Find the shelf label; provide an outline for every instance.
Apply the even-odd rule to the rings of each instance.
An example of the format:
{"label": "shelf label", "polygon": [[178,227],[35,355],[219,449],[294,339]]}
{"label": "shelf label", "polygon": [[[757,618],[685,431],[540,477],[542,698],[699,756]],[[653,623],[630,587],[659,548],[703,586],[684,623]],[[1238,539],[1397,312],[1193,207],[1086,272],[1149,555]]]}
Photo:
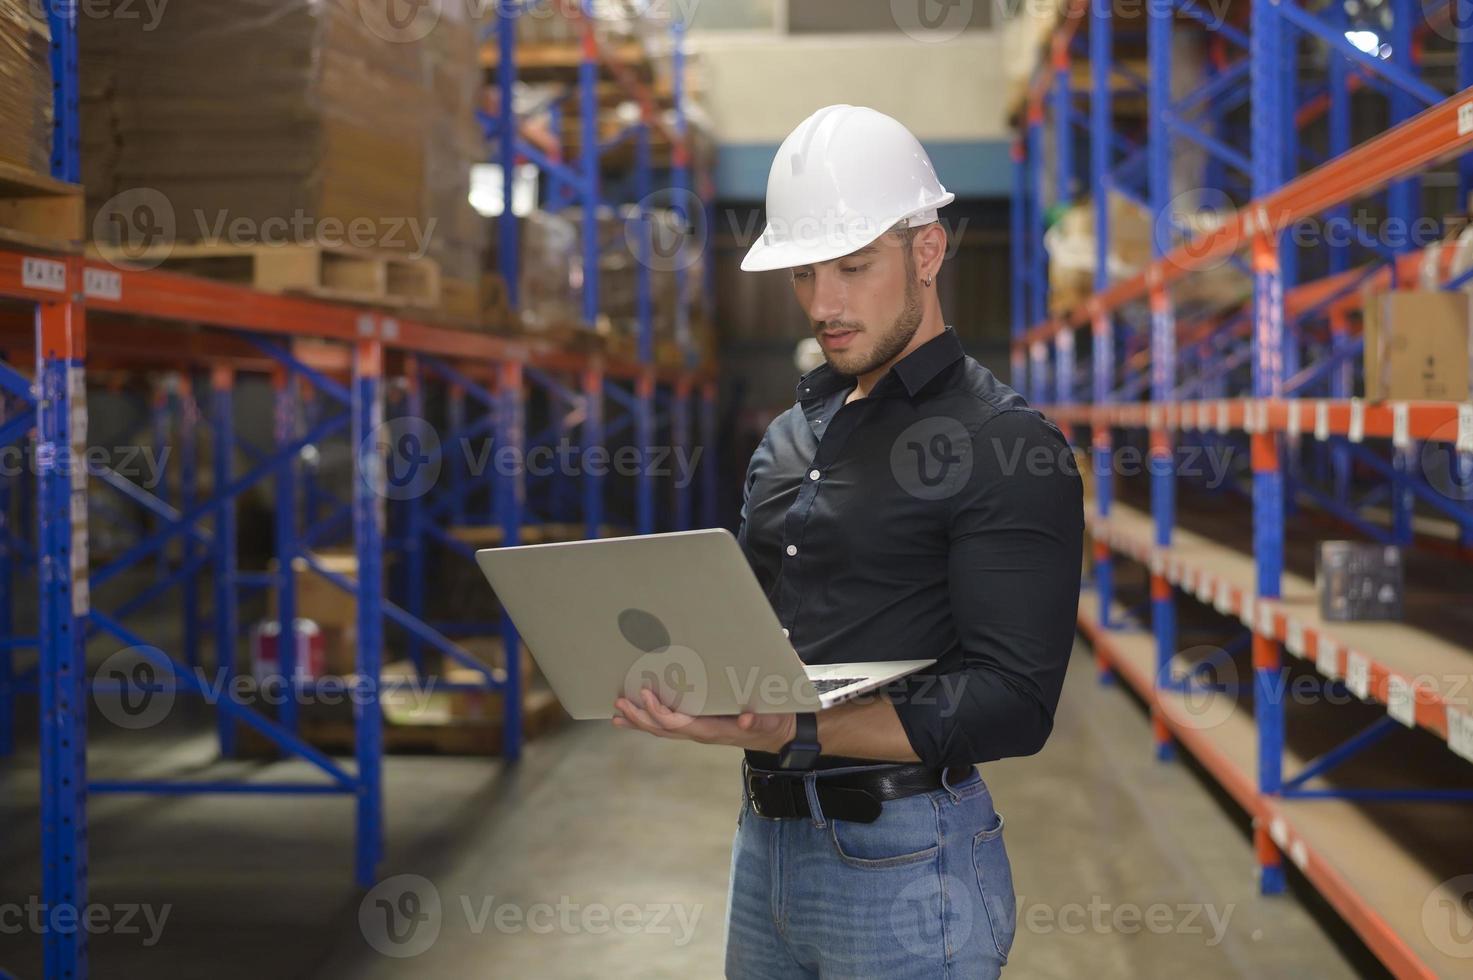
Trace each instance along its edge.
{"label": "shelf label", "polygon": [[399,323],[397,319],[391,318],[384,318],[381,324],[381,335],[383,340],[392,342],[398,340],[399,336]]}
{"label": "shelf label", "polygon": [[1212,601],[1213,595],[1213,584],[1212,579],[1205,573],[1200,576],[1197,585],[1196,593],[1199,600],[1205,603]]}
{"label": "shelf label", "polygon": [[1161,411],[1158,405],[1153,403],[1148,410],[1148,428],[1153,431],[1160,429],[1162,420]]}
{"label": "shelf label", "polygon": [[1457,113],[1457,135],[1461,137],[1473,131],[1473,101],[1469,101],[1458,106]]}
{"label": "shelf label", "polygon": [[1243,432],[1253,434],[1259,431],[1257,420],[1257,402],[1250,401],[1244,404]]}
{"label": "shelf label", "polygon": [[1392,445],[1397,448],[1404,449],[1410,448],[1412,443],[1409,428],[1409,406],[1404,402],[1396,402],[1392,404],[1393,424]]}
{"label": "shelf label", "polygon": [[1458,426],[1456,442],[1456,450],[1460,453],[1466,453],[1473,454],[1473,403],[1459,404],[1458,413]]}
{"label": "shelf label", "polygon": [[1300,621],[1291,618],[1286,620],[1286,637],[1285,646],[1292,655],[1301,658],[1305,657],[1304,638],[1304,627]]}
{"label": "shelf label", "polygon": [[1256,607],[1258,625],[1257,630],[1263,636],[1276,638],[1275,621],[1275,610],[1273,604],[1261,602]]}
{"label": "shelf label", "polygon": [[1214,606],[1218,612],[1225,614],[1230,614],[1232,610],[1231,597],[1229,586],[1225,580],[1218,580],[1216,584],[1216,590]]}
{"label": "shelf label", "polygon": [[1357,697],[1366,701],[1370,696],[1370,685],[1369,660],[1365,655],[1353,650],[1348,650],[1346,656],[1345,683],[1347,688]]}
{"label": "shelf label", "polygon": [[1348,430],[1348,438],[1351,443],[1358,443],[1364,440],[1364,402],[1358,398],[1351,398],[1350,403],[1350,418]]}
{"label": "shelf label", "polygon": [[1339,678],[1339,647],[1337,642],[1323,633],[1318,633],[1317,639],[1316,669],[1323,676],[1331,680]]}
{"label": "shelf label", "polygon": [[1329,419],[1328,402],[1318,400],[1315,404],[1315,414],[1314,431],[1315,439],[1319,441],[1326,441],[1329,437]]}
{"label": "shelf label", "polygon": [[1217,430],[1220,434],[1228,432],[1230,427],[1229,418],[1229,402],[1220,400],[1217,404]]}
{"label": "shelf label", "polygon": [[25,256],[22,263],[22,285],[27,288],[63,293],[66,291],[66,265],[58,261]]}
{"label": "shelf label", "polygon": [[122,279],[120,271],[89,268],[84,269],[84,295],[89,298],[114,301],[122,301]]}
{"label": "shelf label", "polygon": [[1387,714],[1404,726],[1410,728],[1415,726],[1415,693],[1411,683],[1400,675],[1392,674],[1388,678]]}
{"label": "shelf label", "polygon": [[1287,432],[1290,437],[1297,437],[1300,433],[1300,422],[1299,407],[1296,402],[1291,401],[1288,405]]}
{"label": "shelf label", "polygon": [[1447,744],[1451,751],[1469,761],[1473,761],[1473,715],[1448,705],[1446,709],[1447,733]]}

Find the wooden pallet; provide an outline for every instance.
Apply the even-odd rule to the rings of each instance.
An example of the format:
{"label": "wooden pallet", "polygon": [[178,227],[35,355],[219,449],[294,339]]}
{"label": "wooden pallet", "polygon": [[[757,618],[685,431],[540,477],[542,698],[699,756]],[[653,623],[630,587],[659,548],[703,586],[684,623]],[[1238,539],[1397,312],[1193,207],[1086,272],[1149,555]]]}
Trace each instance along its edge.
{"label": "wooden pallet", "polygon": [[308,295],[320,299],[381,306],[433,309],[441,304],[441,277],[438,263],[431,259],[382,251],[316,244],[241,244],[216,242],[167,244],[136,249],[93,243],[88,252],[118,265],[140,265],[249,286],[266,292]]}
{"label": "wooden pallet", "polygon": [[84,235],[84,200],[82,187],[37,174],[12,164],[0,163],[0,241],[24,248],[63,253],[75,253],[80,251]]}
{"label": "wooden pallet", "polygon": [[[499,709],[488,720],[456,722],[444,724],[396,724],[385,720],[383,727],[384,752],[391,754],[429,754],[489,756],[501,755],[503,748],[503,723]],[[351,717],[345,717],[343,712],[323,712],[305,711],[300,718],[299,734],[309,744],[331,755],[353,755],[356,750],[356,725]],[[548,733],[570,719],[549,688],[533,685],[523,693],[523,737],[530,739]],[[241,727],[238,738],[238,753],[245,758],[270,759],[283,757],[279,747],[252,729]],[[499,705],[499,696],[491,695],[491,700]]]}

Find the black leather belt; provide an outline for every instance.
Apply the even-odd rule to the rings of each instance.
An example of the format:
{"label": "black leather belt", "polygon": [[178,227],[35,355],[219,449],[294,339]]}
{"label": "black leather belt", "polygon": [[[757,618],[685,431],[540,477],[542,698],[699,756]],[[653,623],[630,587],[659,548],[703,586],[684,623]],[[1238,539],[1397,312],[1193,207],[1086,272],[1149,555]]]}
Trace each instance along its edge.
{"label": "black leather belt", "polygon": [[[942,788],[942,772],[946,772],[948,781],[954,786],[966,779],[974,769],[969,766],[958,766],[944,770],[918,765],[901,764],[876,770],[828,775],[819,769],[814,789],[825,818],[867,823],[878,819],[884,802]],[[743,768],[746,795],[756,815],[773,819],[809,817],[811,813],[801,771],[773,771],[754,768],[744,761]]]}

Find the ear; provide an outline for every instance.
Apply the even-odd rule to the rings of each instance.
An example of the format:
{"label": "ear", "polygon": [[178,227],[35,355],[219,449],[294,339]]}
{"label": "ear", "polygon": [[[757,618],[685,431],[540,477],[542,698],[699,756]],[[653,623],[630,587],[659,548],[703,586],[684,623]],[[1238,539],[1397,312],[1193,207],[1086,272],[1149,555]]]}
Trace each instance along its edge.
{"label": "ear", "polygon": [[929,224],[918,230],[912,240],[917,274],[922,281],[930,280],[934,281],[944,259],[947,249],[947,234],[941,222],[937,221]]}

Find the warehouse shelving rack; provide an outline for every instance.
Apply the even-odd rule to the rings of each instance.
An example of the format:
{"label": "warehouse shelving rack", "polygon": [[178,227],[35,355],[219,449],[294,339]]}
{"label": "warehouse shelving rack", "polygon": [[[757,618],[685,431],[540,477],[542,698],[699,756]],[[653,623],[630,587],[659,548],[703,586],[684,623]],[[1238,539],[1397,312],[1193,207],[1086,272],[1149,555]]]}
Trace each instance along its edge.
{"label": "warehouse shelving rack", "polygon": [[[1354,364],[1363,350],[1355,328],[1364,290],[1419,282],[1459,290],[1473,277],[1452,267],[1453,249],[1387,242],[1358,267],[1349,244],[1329,244],[1322,276],[1305,276],[1285,233],[1297,222],[1323,215],[1344,218],[1352,202],[1384,190],[1387,218],[1407,223],[1419,216],[1418,174],[1455,160],[1460,200],[1466,200],[1473,158],[1473,24],[1465,5],[1390,0],[1389,50],[1361,51],[1345,33],[1356,27],[1338,6],[1312,12],[1295,0],[1256,0],[1243,19],[1217,21],[1191,0],[1148,5],[1128,24],[1106,3],[1067,3],[1028,92],[1014,146],[1012,371],[1015,385],[1066,428],[1092,461],[1094,492],[1085,516],[1093,538],[1091,587],[1080,607],[1080,627],[1095,647],[1102,682],[1122,676],[1148,703],[1159,757],[1185,746],[1252,816],[1262,892],[1283,891],[1285,854],[1392,971],[1402,976],[1450,975],[1466,963],[1431,934],[1423,903],[1444,899],[1454,937],[1469,924],[1456,881],[1439,881],[1353,804],[1466,803],[1473,793],[1464,788],[1318,788],[1311,782],[1401,726],[1421,727],[1473,761],[1473,709],[1457,681],[1473,673],[1473,650],[1403,624],[1325,623],[1317,613],[1313,583],[1285,572],[1285,510],[1309,505],[1373,541],[1422,546],[1414,504],[1437,509],[1453,529],[1439,549],[1464,560],[1472,556],[1473,440],[1473,405],[1448,402],[1370,402],[1354,396]],[[1252,708],[1207,729],[1184,699],[1200,688],[1178,676],[1177,602],[1201,601],[1241,622],[1245,632],[1227,645],[1252,644]],[[1252,556],[1179,526],[1177,450],[1246,438],[1251,474]],[[1301,760],[1286,746],[1283,649],[1388,714],[1324,756]],[[1076,307],[1049,315],[1045,198],[1067,206],[1082,184],[1094,190],[1095,292]],[[1143,205],[1153,222],[1151,262],[1141,273],[1113,283],[1108,276],[1109,190]],[[1188,142],[1207,153],[1203,188],[1233,206],[1194,233],[1181,225],[1172,194],[1172,150]],[[1242,305],[1177,310],[1179,286],[1226,263],[1251,276],[1251,299]],[[1115,431],[1145,430],[1150,512],[1118,501],[1114,471]],[[1173,35],[1199,31],[1214,54],[1199,85],[1185,95],[1173,89]],[[1149,632],[1116,600],[1115,556],[1138,560],[1149,574]],[[1454,43],[1456,92],[1449,95],[1425,81],[1420,65],[1430,29]],[[1385,96],[1388,130],[1352,147],[1351,100],[1357,90]],[[1351,467],[1371,468],[1383,481],[1365,499],[1388,501],[1389,519],[1381,523],[1355,496]],[[1112,84],[1145,96],[1148,118],[1132,127],[1114,113]],[[1329,157],[1316,160],[1302,130],[1322,119]],[[1118,53],[1145,34],[1144,76]],[[1320,73],[1302,71],[1301,47],[1325,54]],[[1417,466],[1420,458],[1440,465],[1441,492]],[[1072,69],[1078,56],[1089,58],[1088,86],[1080,87]],[[1233,134],[1234,115],[1247,103],[1248,131]],[[1074,159],[1079,133],[1088,138],[1088,160]]]}
{"label": "warehouse shelving rack", "polygon": [[[526,448],[544,437],[525,433],[532,387],[543,386],[561,403],[554,430],[579,426],[580,448],[599,447],[617,427],[603,423],[605,398],[628,407],[636,440],[653,441],[657,400],[667,402],[673,441],[690,444],[693,399],[701,397],[700,437],[714,439],[714,381],[710,364],[658,367],[651,362],[569,351],[535,338],[512,338],[454,329],[383,310],[273,294],[161,271],[120,268],[74,254],[1,247],[0,254],[0,447],[35,436],[35,481],[1,481],[0,528],[0,757],[11,752],[15,697],[32,689],[40,696],[43,900],[49,906],[85,907],[88,887],[88,798],[93,793],[199,794],[203,793],[342,794],[356,803],[355,881],[369,887],[383,858],[383,719],[379,706],[386,620],[408,633],[413,656],[428,645],[485,675],[485,687],[505,696],[504,757],[515,761],[521,746],[519,657],[509,652],[500,673],[473,659],[423,614],[424,541],[438,537],[431,518],[441,511],[462,517],[473,492],[469,475],[453,465],[435,492],[392,502],[396,538],[388,535],[392,482],[386,388],[402,389],[401,413],[426,418],[425,389],[441,384],[452,434],[493,431],[498,445]],[[273,719],[228,695],[209,699],[218,712],[222,756],[233,754],[237,727],[246,725],[328,777],[323,781],[89,780],[86,761],[88,694],[107,685],[87,678],[86,639],[95,632],[112,636],[156,665],[160,688],[202,697],[209,693],[193,645],[181,661],[126,626],[123,616],[176,586],[197,590],[194,575],[209,568],[214,612],[207,624],[186,600],[186,638],[210,632],[216,652],[214,682],[228,685],[239,647],[238,594],[242,589],[275,589],[283,637],[293,634],[293,556],[357,599],[355,767],[344,766],[300,737],[292,697]],[[154,426],[178,422],[183,438],[177,497],[170,501],[85,460],[88,372],[96,370],[173,371],[178,390],[155,401]],[[56,95],[54,176],[74,183],[80,178],[75,4],[48,4]],[[100,569],[88,561],[89,477],[155,519],[138,541]],[[242,491],[268,480],[275,490],[277,575],[237,568],[235,503]],[[494,478],[490,504],[504,544],[515,544],[529,521],[547,520],[551,500],[571,487],[553,480],[532,495],[520,466]],[[236,380],[245,375],[269,376],[275,386],[275,446],[255,447],[238,438],[234,417]],[[351,439],[352,500],[340,500],[301,469],[300,450],[344,433]],[[45,975],[81,977],[89,972],[86,930],[45,934]],[[696,489],[674,487],[672,525],[686,528],[699,505],[703,521],[716,521],[714,457],[707,457]],[[154,558],[160,577],[110,612],[94,607],[91,590]],[[40,595],[38,636],[13,632],[13,582],[34,566]],[[312,553],[347,520],[358,564],[356,583],[322,565]],[[404,604],[389,601],[381,574],[391,545],[402,550],[409,573]],[[578,490],[588,534],[603,531],[604,484],[589,477]],[[213,485],[202,494],[194,422],[208,424]],[[642,480],[634,523],[643,530],[655,526],[655,484]],[[18,675],[11,653],[31,647],[38,652],[34,671]],[[187,542],[173,571],[156,558],[175,538]],[[294,677],[294,645],[282,643],[278,670]],[[515,631],[504,615],[497,623],[511,652],[517,649]],[[467,398],[486,409],[467,428]]]}

